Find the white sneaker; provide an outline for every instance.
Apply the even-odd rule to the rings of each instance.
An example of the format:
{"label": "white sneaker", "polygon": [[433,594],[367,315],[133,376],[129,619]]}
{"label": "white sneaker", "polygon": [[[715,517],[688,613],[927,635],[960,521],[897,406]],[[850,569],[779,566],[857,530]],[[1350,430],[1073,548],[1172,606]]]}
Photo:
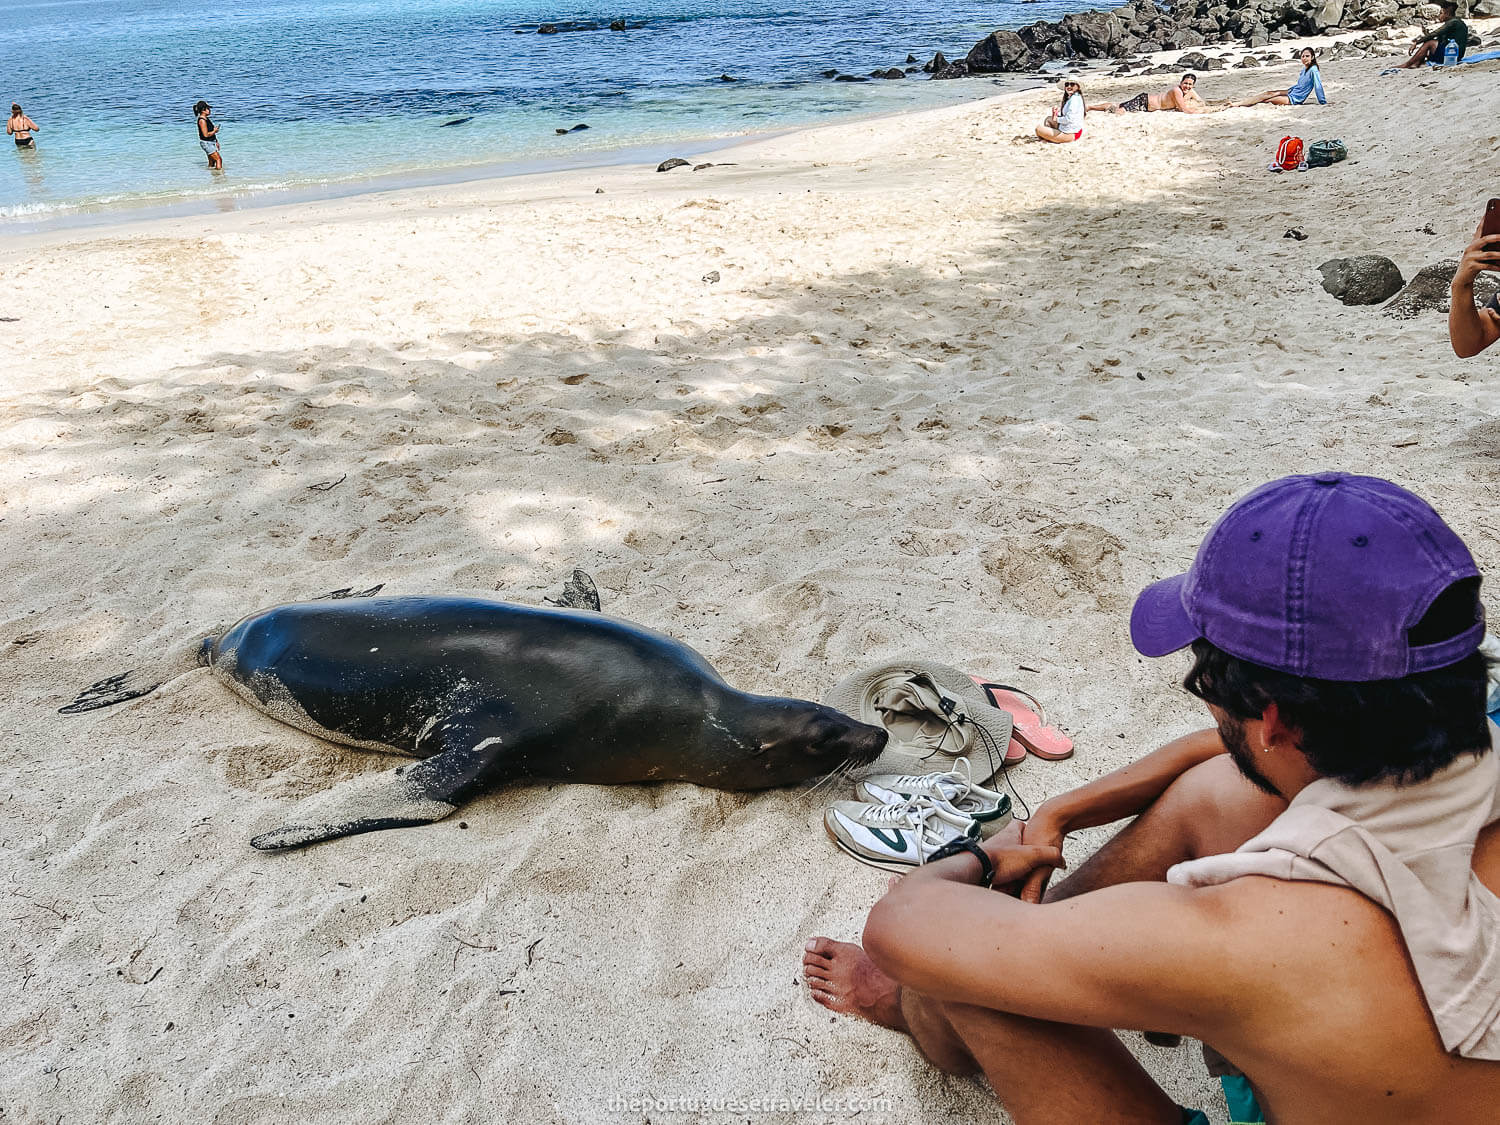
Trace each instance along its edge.
{"label": "white sneaker", "polygon": [[961,813],[941,799],[917,798],[904,804],[874,805],[852,801],[837,801],[825,811],[825,828],[836,843],[860,859],[881,864],[919,865],[944,844],[964,834],[970,834],[980,838],[992,835],[1011,821],[1010,801],[1002,795],[996,808],[976,816]]}
{"label": "white sneaker", "polygon": [[865,778],[857,785],[856,790],[862,800],[879,805],[898,805],[922,798],[934,799],[945,803],[958,813],[978,817],[993,813],[1000,807],[1009,808],[1009,797],[971,782],[969,760],[960,757],[957,769],[947,772],[922,775],[877,775]]}

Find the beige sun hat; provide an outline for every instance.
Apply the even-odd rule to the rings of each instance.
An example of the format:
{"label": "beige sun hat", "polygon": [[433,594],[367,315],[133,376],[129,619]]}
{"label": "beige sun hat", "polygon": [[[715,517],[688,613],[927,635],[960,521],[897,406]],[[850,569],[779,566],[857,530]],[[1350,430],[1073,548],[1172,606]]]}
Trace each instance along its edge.
{"label": "beige sun hat", "polygon": [[881,773],[918,774],[951,770],[957,757],[969,757],[973,780],[984,785],[1002,765],[1011,736],[1012,715],[991,705],[982,690],[962,671],[923,657],[907,656],[862,669],[838,682],[824,700],[826,705],[866,724],[880,726],[889,733],[889,742],[879,758],[853,776]]}

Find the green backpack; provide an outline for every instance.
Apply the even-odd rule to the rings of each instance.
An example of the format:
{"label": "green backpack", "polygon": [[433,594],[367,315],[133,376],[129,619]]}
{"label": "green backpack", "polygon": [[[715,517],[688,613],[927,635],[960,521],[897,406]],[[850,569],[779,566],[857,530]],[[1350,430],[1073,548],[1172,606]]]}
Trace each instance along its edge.
{"label": "green backpack", "polygon": [[1346,159],[1348,155],[1347,146],[1340,140],[1321,140],[1313,143],[1309,146],[1306,159],[1308,167],[1326,167]]}

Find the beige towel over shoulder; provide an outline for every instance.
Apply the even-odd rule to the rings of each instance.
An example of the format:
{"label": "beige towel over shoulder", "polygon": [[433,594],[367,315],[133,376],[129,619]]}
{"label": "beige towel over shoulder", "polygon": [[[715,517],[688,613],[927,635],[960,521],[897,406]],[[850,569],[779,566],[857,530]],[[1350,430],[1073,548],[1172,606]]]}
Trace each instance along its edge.
{"label": "beige towel over shoulder", "polygon": [[1232,853],[1177,864],[1167,872],[1167,882],[1192,886],[1219,884],[1249,874],[1350,886],[1392,912],[1397,922],[1446,1050],[1469,1058],[1500,1060],[1500,901],[1472,873],[1472,853],[1479,830],[1500,818],[1500,729],[1490,724],[1493,751],[1478,757],[1466,755],[1424,783],[1400,788],[1389,785],[1354,788],[1325,778],[1306,787],[1267,829]]}

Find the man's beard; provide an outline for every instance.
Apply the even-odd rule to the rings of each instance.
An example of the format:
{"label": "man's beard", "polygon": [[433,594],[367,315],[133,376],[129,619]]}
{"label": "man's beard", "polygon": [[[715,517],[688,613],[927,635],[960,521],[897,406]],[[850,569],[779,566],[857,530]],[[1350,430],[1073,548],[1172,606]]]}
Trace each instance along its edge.
{"label": "man's beard", "polygon": [[1268,795],[1279,797],[1283,796],[1266,776],[1258,769],[1254,754],[1249,745],[1246,735],[1244,722],[1226,714],[1217,723],[1221,738],[1230,756],[1243,777]]}

